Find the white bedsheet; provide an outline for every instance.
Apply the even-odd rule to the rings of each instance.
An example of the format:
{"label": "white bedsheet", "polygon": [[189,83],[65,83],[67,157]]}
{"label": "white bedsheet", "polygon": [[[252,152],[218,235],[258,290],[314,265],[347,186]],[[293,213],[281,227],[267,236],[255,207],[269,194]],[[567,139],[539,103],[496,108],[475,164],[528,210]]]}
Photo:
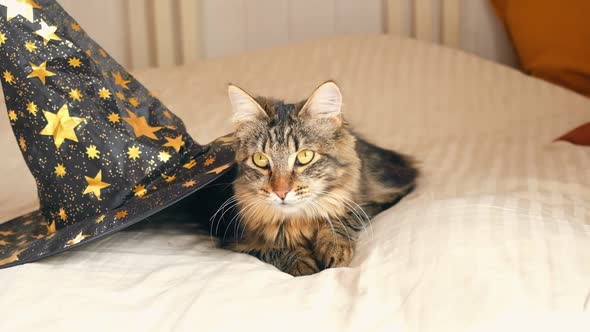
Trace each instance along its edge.
{"label": "white bedsheet", "polygon": [[[197,236],[181,229],[123,232],[74,250],[31,264],[0,271],[0,331],[56,330],[121,331],[398,331],[590,331],[590,149],[552,140],[577,125],[590,121],[590,100],[563,89],[466,54],[413,41],[381,36],[359,36],[334,39],[253,53],[234,58],[205,62],[183,68],[164,68],[139,72],[137,76],[186,122],[189,132],[202,143],[231,130],[229,105],[225,96],[225,83],[233,82],[252,92],[294,99],[304,98],[320,82],[334,78],[343,89],[346,116],[359,131],[380,144],[417,156],[424,172],[417,190],[397,205],[377,216],[370,230],[362,236],[351,268],[330,269],[309,277],[293,278],[252,257],[215,248],[206,236]],[[35,189],[10,130],[5,112],[0,112],[0,184],[0,221],[36,208]]]}

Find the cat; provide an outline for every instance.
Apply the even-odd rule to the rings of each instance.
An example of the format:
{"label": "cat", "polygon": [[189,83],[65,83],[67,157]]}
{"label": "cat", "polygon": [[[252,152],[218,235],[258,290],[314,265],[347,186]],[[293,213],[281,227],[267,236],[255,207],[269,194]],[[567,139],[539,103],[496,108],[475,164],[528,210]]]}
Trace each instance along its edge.
{"label": "cat", "polygon": [[[228,85],[228,94],[233,109],[234,141],[237,169],[233,183],[233,195],[219,210],[211,227],[220,238],[222,247],[235,251],[252,255],[293,276],[309,275],[328,268],[348,266],[354,254],[356,240],[360,232],[365,230],[371,217],[394,204],[413,189],[419,173],[411,157],[375,146],[353,132],[342,116],[342,95],[336,82],[328,81],[319,86],[307,100],[294,104],[288,104],[272,98],[254,97],[235,85]],[[222,221],[221,212],[232,205],[239,211],[230,221]]]}

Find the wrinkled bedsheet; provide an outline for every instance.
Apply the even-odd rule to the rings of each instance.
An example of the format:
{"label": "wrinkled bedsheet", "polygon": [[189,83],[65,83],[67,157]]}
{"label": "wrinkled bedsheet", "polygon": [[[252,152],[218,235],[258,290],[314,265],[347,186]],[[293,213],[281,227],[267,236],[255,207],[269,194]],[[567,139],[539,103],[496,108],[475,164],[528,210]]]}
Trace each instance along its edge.
{"label": "wrinkled bedsheet", "polygon": [[[345,116],[358,131],[380,145],[416,156],[423,172],[417,190],[397,205],[375,217],[372,226],[361,237],[352,267],[327,270],[309,277],[294,278],[249,256],[216,249],[210,238],[182,228],[166,227],[123,232],[36,263],[0,270],[0,331],[67,330],[102,331],[303,331],[590,331],[590,148],[552,140],[590,119],[590,100],[556,86],[462,52],[405,39],[377,35],[342,37],[249,53],[235,57],[197,63],[191,66],[139,70],[136,76],[184,120],[190,133],[202,144],[231,130],[229,102],[226,97],[226,83],[232,82],[251,92],[294,100],[303,99],[321,82],[334,78],[343,91]],[[19,152],[5,112],[0,112],[0,221],[37,208],[34,183]]]}

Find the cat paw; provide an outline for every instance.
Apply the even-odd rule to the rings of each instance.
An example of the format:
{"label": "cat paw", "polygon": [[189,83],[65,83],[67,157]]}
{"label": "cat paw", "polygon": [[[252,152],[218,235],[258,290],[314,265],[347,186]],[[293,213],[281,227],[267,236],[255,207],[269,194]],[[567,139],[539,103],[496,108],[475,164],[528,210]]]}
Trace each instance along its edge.
{"label": "cat paw", "polygon": [[321,270],[316,261],[313,257],[309,256],[303,257],[297,259],[292,265],[292,266],[285,271],[293,276],[302,276],[315,274]]}
{"label": "cat paw", "polygon": [[325,269],[339,267],[347,267],[350,263],[354,254],[354,246],[349,243],[335,243],[330,242],[328,243],[324,243],[317,245],[315,252],[318,261],[320,265],[321,269]]}

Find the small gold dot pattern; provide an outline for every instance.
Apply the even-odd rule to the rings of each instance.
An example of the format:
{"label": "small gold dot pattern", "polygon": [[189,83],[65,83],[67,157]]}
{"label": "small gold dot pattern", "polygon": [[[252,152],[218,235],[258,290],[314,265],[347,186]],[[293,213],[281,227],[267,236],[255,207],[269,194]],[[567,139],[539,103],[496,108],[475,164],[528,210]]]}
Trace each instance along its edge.
{"label": "small gold dot pattern", "polygon": [[153,214],[215,180],[234,163],[231,134],[204,146],[195,142],[186,131],[183,122],[169,110],[139,82],[114,60],[53,0],[0,0],[0,80],[2,84],[10,122],[25,161],[36,181],[41,209],[0,224],[0,268],[21,264],[66,250],[112,233]]}

